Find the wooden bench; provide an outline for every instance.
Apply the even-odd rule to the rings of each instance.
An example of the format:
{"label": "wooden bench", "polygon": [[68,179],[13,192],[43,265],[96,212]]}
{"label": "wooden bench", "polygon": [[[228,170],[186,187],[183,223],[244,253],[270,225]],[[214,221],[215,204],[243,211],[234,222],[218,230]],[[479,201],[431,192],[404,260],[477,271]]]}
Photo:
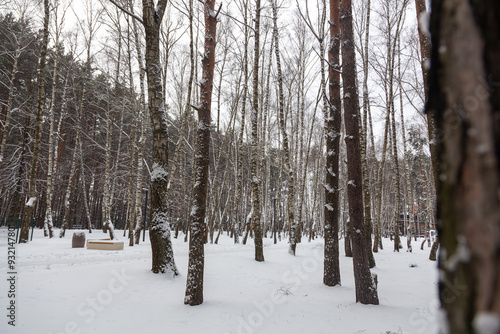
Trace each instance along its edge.
{"label": "wooden bench", "polygon": [[124,248],[124,242],[122,241],[116,241],[108,239],[89,239],[91,240],[87,240],[87,249],[106,250],[123,250]]}

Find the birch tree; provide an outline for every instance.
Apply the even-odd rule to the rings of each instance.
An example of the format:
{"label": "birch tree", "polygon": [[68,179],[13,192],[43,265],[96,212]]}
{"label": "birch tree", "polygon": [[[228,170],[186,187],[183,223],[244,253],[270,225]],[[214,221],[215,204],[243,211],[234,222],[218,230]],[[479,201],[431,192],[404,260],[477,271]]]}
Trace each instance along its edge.
{"label": "birch tree", "polygon": [[287,209],[288,221],[290,226],[289,249],[289,253],[295,256],[297,240],[297,223],[294,216],[294,211],[295,207],[294,203],[295,193],[294,189],[295,185],[294,175],[294,171],[291,166],[289,139],[286,128],[283,89],[283,82],[279,44],[279,38],[277,22],[277,5],[276,0],[272,0],[274,35],[274,42],[277,70],[279,110],[278,113],[282,139],[282,148],[284,152],[284,157],[285,171],[288,175],[287,186],[288,190],[287,201]]}
{"label": "birch tree", "polygon": [[[44,223],[44,230],[48,230],[50,232],[53,228],[53,215],[52,208],[54,184],[53,175],[55,171],[54,168],[54,147],[55,135],[54,131],[55,125],[55,107],[57,84],[59,79],[58,70],[58,55],[56,52],[54,55],[52,82],[52,91],[49,112],[49,144],[47,172],[46,201],[46,205]],[[57,3],[53,11],[54,15],[54,49],[57,50],[59,46],[66,11],[68,7],[64,8],[59,22],[59,3]],[[53,233],[49,233],[49,237],[53,237]]]}
{"label": "birch tree", "polygon": [[256,0],[255,16],[254,20],[255,24],[254,33],[255,44],[254,49],[253,80],[253,94],[251,118],[251,175],[252,199],[252,224],[251,226],[254,233],[255,253],[255,260],[262,263],[264,260],[262,235],[261,222],[260,182],[258,172],[259,161],[258,156],[259,151],[258,146],[259,141],[258,134],[258,121],[259,99],[259,67],[260,45],[260,22],[261,4],[260,0]]}

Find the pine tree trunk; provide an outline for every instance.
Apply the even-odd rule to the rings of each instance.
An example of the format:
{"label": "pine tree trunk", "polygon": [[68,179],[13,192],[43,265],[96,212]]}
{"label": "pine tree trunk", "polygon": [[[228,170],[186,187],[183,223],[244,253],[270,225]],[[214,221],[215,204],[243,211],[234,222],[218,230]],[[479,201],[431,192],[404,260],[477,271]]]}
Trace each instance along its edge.
{"label": "pine tree trunk", "polygon": [[446,318],[448,331],[453,334],[500,333],[500,252],[500,196],[500,91],[499,87],[500,67],[498,60],[500,56],[500,4],[496,1],[433,0],[431,17],[432,53],[431,69],[429,75],[429,97],[426,110],[436,115],[436,127],[440,135],[438,144],[439,172],[437,217],[440,243],[439,262],[440,275],[439,294]]}
{"label": "pine tree trunk", "polygon": [[349,204],[349,214],[352,226],[351,231],[354,272],[356,292],[356,303],[379,305],[376,282],[376,277],[370,273],[366,249],[366,239],[363,231],[364,227],[363,220],[363,201],[360,144],[360,138],[358,122],[358,97],[356,85],[356,71],[352,21],[352,7],[351,0],[342,0],[340,8],[341,25],[342,33],[342,68],[345,129],[346,129],[346,143],[348,167],[348,183],[347,188]]}

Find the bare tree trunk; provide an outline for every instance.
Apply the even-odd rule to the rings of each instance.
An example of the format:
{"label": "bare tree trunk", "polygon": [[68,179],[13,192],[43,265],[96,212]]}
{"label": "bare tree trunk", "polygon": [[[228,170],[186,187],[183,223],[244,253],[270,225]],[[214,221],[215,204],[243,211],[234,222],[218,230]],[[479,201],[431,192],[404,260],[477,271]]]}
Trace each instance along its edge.
{"label": "bare tree trunk", "polygon": [[186,291],[184,303],[193,306],[198,305],[203,303],[204,246],[205,240],[205,220],[207,204],[208,180],[208,173],[210,158],[210,135],[211,113],[211,104],[213,85],[213,79],[215,60],[215,54],[217,15],[214,11],[215,0],[205,0],[204,5],[205,27],[205,51],[202,60],[202,66],[203,70],[202,79],[200,83],[200,91],[201,105],[198,111],[198,121],[195,160],[196,169],[194,191],[194,199],[191,211],[191,223],[189,249],[189,258]]}
{"label": "bare tree trunk", "polygon": [[359,128],[358,124],[358,97],[356,85],[356,75],[355,56],[352,23],[352,5],[350,0],[343,0],[340,6],[340,11],[342,35],[342,70],[344,102],[344,115],[346,134],[346,143],[348,167],[348,183],[347,187],[349,203],[349,214],[352,225],[351,233],[355,283],[356,289],[356,303],[379,305],[377,290],[376,276],[370,273],[366,249],[366,239],[363,232],[363,202]]}
{"label": "bare tree trunk", "polygon": [[[104,190],[102,207],[102,211],[103,231],[109,231],[110,237],[111,240],[115,239],[113,222],[112,224],[111,219],[111,194],[110,196],[111,188],[111,177],[110,173],[111,165],[111,149],[112,125],[110,103],[108,102],[106,113],[106,126],[107,130],[106,133],[105,156],[104,184]],[[119,50],[117,64],[119,64],[121,52]],[[108,101],[112,98],[108,93]],[[119,42],[119,49],[121,49],[121,42]],[[116,72],[119,73],[119,67]]]}
{"label": "bare tree trunk", "polygon": [[[55,172],[53,165],[54,165],[54,142],[55,136],[54,132],[55,122],[55,107],[56,93],[58,78],[58,62],[59,60],[57,54],[54,54],[54,58],[52,82],[52,87],[51,102],[49,112],[49,132],[48,155],[46,195],[46,206],[44,222],[44,234],[48,234],[51,238],[53,235],[53,217],[52,206],[54,187],[54,177],[53,173]],[[58,23],[58,5],[57,3],[54,11],[55,21],[55,42],[54,49],[58,50],[62,26]]]}
{"label": "bare tree trunk", "polygon": [[369,98],[367,80],[368,82],[368,52],[370,20],[370,15],[371,11],[370,4],[370,0],[368,0],[366,4],[366,19],[363,54],[363,96],[363,113],[362,117],[359,117],[359,124],[361,132],[360,143],[361,141],[361,158],[362,166],[363,188],[364,216],[364,232],[366,240],[366,250],[370,268],[374,268],[376,264],[372,250],[372,241],[371,237],[372,233],[372,214],[371,205],[370,182],[368,169],[367,138],[368,124],[367,119],[369,104]]}
{"label": "bare tree trunk", "polygon": [[285,170],[288,174],[288,187],[287,206],[288,220],[290,225],[289,252],[291,255],[295,255],[296,251],[297,235],[296,237],[297,229],[297,222],[294,216],[294,208],[295,206],[294,201],[295,195],[294,186],[295,188],[294,172],[291,166],[290,155],[289,140],[286,128],[284,105],[283,86],[283,82],[280,57],[279,42],[279,37],[277,23],[277,7],[276,0],[273,0],[272,4],[273,10],[274,33],[275,43],[275,51],[277,65],[279,104],[279,120],[282,138],[282,145],[284,153]]}
{"label": "bare tree trunk", "polygon": [[390,123],[390,115],[391,114],[387,113],[386,118],[384,136],[384,141],[382,155],[382,160],[378,171],[376,191],[376,199],[377,205],[376,209],[375,232],[375,238],[373,246],[373,252],[378,252],[379,244],[381,244],[382,239],[380,234],[381,224],[382,199],[383,183],[383,174],[385,166],[387,153],[388,139],[388,135]]}
{"label": "bare tree trunk", "polygon": [[174,276],[179,275],[174,259],[170,231],[170,224],[168,220],[168,198],[166,198],[168,183],[168,146],[167,115],[165,109],[162,84],[159,42],[159,32],[168,0],[159,0],[155,7],[153,0],[143,0],[143,21],[146,39],[146,66],[148,90],[148,105],[153,133],[153,163],[150,189],[151,197],[150,232],[150,237],[152,252],[152,273],[170,273]]}
{"label": "bare tree trunk", "polygon": [[[325,235],[324,268],[323,283],[328,286],[333,286],[341,284],[341,280],[339,258],[339,222],[340,214],[339,191],[339,172],[340,150],[341,124],[341,102],[340,79],[340,0],[330,1],[330,41],[328,51],[328,64],[329,82],[328,105],[324,119],[324,133],[327,151],[326,160],[324,223]],[[326,97],[326,90],[323,95]]]}
{"label": "bare tree trunk", "polygon": [[[393,103],[391,103],[390,112],[391,116],[392,132],[392,154],[394,167],[393,176],[393,182],[395,186],[395,206],[393,219],[394,243],[394,251],[399,252],[400,246],[399,220],[400,214],[400,183],[399,162],[397,146],[396,132],[395,119],[395,112]],[[392,95],[392,93],[389,94]]]}
{"label": "bare tree trunk", "polygon": [[429,75],[429,97],[426,110],[436,116],[436,127],[439,133],[438,152],[440,171],[438,187],[438,204],[437,217],[441,250],[439,254],[439,267],[440,271],[439,296],[446,316],[448,332],[456,334],[495,333],[500,332],[500,269],[499,265],[500,231],[500,91],[498,82],[500,75],[499,57],[500,5],[497,1],[439,1],[433,0],[431,21],[432,47],[432,63]]}
{"label": "bare tree trunk", "polygon": [[[29,178],[29,199],[25,206],[24,210],[19,239],[19,243],[27,243],[29,238],[29,230],[30,222],[35,204],[35,201],[40,200],[37,195],[36,184],[40,152],[42,132],[42,116],[45,103],[45,76],[46,60],[48,44],[49,32],[48,28],[49,22],[50,4],[50,0],[44,0],[44,10],[43,33],[40,58],[39,61],[38,80],[38,93],[34,140],[33,149]],[[49,229],[49,237],[52,237],[53,230]]]}
{"label": "bare tree trunk", "polygon": [[244,78],[243,79],[242,106],[240,131],[236,151],[236,163],[237,175],[235,203],[236,204],[234,228],[234,242],[239,243],[240,224],[240,220],[239,216],[241,215],[239,208],[240,208],[241,195],[243,188],[243,171],[242,156],[244,147],[243,144],[243,138],[245,130],[246,108],[248,89],[248,81],[249,77],[248,72],[248,46],[249,42],[248,21],[248,0],[243,0],[243,10],[244,36],[243,73]]}
{"label": "bare tree trunk", "polygon": [[[143,163],[145,146],[146,142],[145,135],[146,125],[145,112],[146,108],[145,93],[145,75],[146,75],[144,67],[142,48],[139,36],[139,33],[136,20],[132,20],[132,24],[138,65],[139,65],[139,83],[140,88],[138,121],[140,125],[140,134],[138,148],[136,174],[135,208],[135,219],[136,217],[134,237],[135,235],[135,244],[139,244],[140,240],[140,231],[145,228],[142,213],[142,207],[141,202],[143,191]],[[133,12],[131,0],[129,0],[128,5],[131,12]]]}
{"label": "bare tree trunk", "polygon": [[251,119],[252,132],[251,149],[251,178],[252,196],[253,214],[251,227],[254,233],[255,253],[255,260],[259,262],[264,261],[263,246],[261,223],[261,207],[260,181],[258,177],[258,171],[259,161],[258,156],[259,152],[258,147],[259,140],[258,135],[258,121],[259,99],[259,67],[260,45],[260,20],[261,4],[260,0],[256,0],[256,8],[254,36],[255,41],[254,54],[253,81],[253,97]]}
{"label": "bare tree trunk", "polygon": [[63,221],[60,232],[60,238],[63,238],[68,227],[68,223],[70,215],[70,201],[72,194],[73,185],[76,173],[77,167],[77,156],[79,144],[79,131],[77,128],[77,135],[74,150],[73,148],[73,153],[71,161],[71,167],[69,176],[68,180],[68,184],[66,188],[64,200],[64,209],[65,207]]}

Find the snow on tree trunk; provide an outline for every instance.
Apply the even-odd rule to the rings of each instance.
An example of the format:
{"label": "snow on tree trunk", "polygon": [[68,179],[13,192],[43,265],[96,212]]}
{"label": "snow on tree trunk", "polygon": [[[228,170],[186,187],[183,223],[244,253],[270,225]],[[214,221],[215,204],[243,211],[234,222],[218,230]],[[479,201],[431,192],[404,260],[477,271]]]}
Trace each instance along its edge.
{"label": "snow on tree trunk", "polygon": [[206,0],[204,4],[205,30],[205,36],[204,55],[202,59],[202,79],[200,82],[200,91],[201,105],[198,111],[198,123],[195,153],[195,183],[193,193],[193,204],[191,212],[190,240],[189,245],[189,257],[186,290],[184,303],[193,306],[198,305],[203,303],[204,248],[206,226],[205,221],[207,205],[208,179],[210,159],[210,140],[211,106],[215,60],[216,30],[217,20],[217,16],[214,12],[215,0]]}
{"label": "snow on tree trunk", "polygon": [[256,14],[254,19],[255,25],[254,31],[255,35],[253,78],[253,96],[251,116],[251,179],[253,214],[251,226],[254,233],[255,253],[255,260],[259,262],[264,261],[263,246],[261,223],[261,205],[260,182],[258,175],[259,160],[258,157],[259,153],[258,146],[259,141],[258,134],[259,87],[259,66],[260,44],[260,20],[261,4],[260,0],[256,0]]}
{"label": "snow on tree trunk", "polygon": [[366,240],[363,231],[363,202],[359,129],[358,122],[358,97],[356,85],[356,71],[352,21],[352,5],[350,0],[342,0],[340,7],[340,11],[342,35],[342,74],[344,91],[344,113],[346,136],[346,143],[348,167],[348,183],[347,188],[349,204],[349,214],[352,225],[351,234],[354,273],[356,293],[356,302],[378,305],[377,285],[374,278],[370,272],[366,250]]}
{"label": "snow on tree trunk", "polygon": [[457,334],[500,333],[500,252],[500,162],[500,65],[498,61],[500,54],[499,34],[500,30],[500,7],[498,1],[439,1],[433,0],[431,19],[432,53],[429,81],[429,97],[426,110],[436,115],[436,127],[439,133],[438,152],[440,171],[438,187],[437,216],[439,236],[441,247],[439,254],[439,295],[445,315],[447,332]]}
{"label": "snow on tree trunk", "polygon": [[166,197],[168,184],[168,141],[167,118],[164,101],[161,73],[159,38],[161,24],[166,8],[167,0],[159,0],[155,9],[153,1],[143,0],[143,21],[145,30],[146,50],[145,56],[147,77],[148,95],[148,106],[153,134],[152,162],[153,162],[150,187],[151,201],[151,210],[149,227],[152,252],[152,273],[169,273],[174,276],[178,276],[178,270],[175,264],[173,250],[171,241],[170,224],[168,220],[168,198]]}
{"label": "snow on tree trunk", "polygon": [[[328,93],[329,99],[329,104],[324,116],[324,132],[327,154],[326,159],[325,196],[324,219],[325,233],[324,270],[323,283],[328,286],[333,286],[341,284],[341,280],[339,258],[339,242],[338,238],[340,213],[339,190],[339,170],[341,126],[341,103],[340,78],[340,0],[330,1],[330,40],[328,48],[329,89]],[[324,94],[326,98],[326,90]]]}

